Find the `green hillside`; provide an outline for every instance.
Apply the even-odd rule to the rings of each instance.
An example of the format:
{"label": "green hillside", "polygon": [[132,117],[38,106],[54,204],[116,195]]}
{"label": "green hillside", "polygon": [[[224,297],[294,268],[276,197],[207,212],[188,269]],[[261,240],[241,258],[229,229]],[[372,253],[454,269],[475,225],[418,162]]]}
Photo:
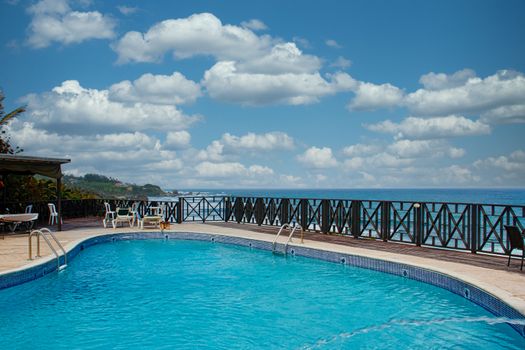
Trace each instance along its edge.
{"label": "green hillside", "polygon": [[102,175],[94,174],[87,174],[84,176],[78,177],[70,175],[64,175],[64,183],[66,186],[78,189],[82,191],[93,193],[102,198],[142,199],[146,199],[151,196],[168,196],[173,194],[164,191],[158,186],[150,184],[140,185],[131,184],[122,182],[117,179],[107,177]]}

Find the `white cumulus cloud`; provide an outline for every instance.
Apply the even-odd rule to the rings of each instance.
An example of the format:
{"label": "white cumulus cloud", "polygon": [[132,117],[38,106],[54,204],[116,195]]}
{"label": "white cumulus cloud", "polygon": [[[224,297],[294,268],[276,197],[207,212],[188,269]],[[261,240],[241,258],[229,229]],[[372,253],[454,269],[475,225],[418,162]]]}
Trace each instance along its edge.
{"label": "white cumulus cloud", "polygon": [[318,57],[310,55],[306,55],[299,49],[297,47],[295,43],[280,43],[282,44],[277,44],[265,55],[251,59],[246,61],[242,61],[235,66],[239,72],[245,72],[255,74],[259,73],[266,74],[273,74],[292,73],[296,74],[305,73],[310,73],[318,71],[321,66],[321,61]]}
{"label": "white cumulus cloud", "polygon": [[282,132],[270,132],[268,133],[260,134],[250,133],[240,136],[236,136],[229,133],[225,133],[220,140],[225,146],[232,148],[238,151],[247,150],[268,151],[280,149],[294,149],[294,141],[292,137]]}
{"label": "white cumulus cloud", "polygon": [[422,118],[414,117],[409,117],[398,123],[388,120],[375,124],[365,125],[366,128],[373,131],[392,134],[397,138],[420,139],[445,138],[474,135],[481,135],[490,133],[490,126],[479,121],[475,121],[461,116],[450,115],[445,117]]}
{"label": "white cumulus cloud", "polygon": [[451,158],[460,158],[465,154],[465,150],[463,149],[450,146],[446,141],[440,140],[399,140],[388,146],[388,150],[392,153],[400,157],[405,158],[435,157],[447,156]]}
{"label": "white cumulus cloud", "polygon": [[342,150],[343,154],[348,157],[363,156],[371,155],[371,154],[379,152],[381,148],[377,145],[363,144],[354,144],[356,145],[351,145],[346,147]]}
{"label": "white cumulus cloud", "polygon": [[254,31],[257,31],[269,29],[265,23],[258,19],[252,19],[250,20],[241,22],[241,26],[245,28],[250,29]]}
{"label": "white cumulus cloud", "polygon": [[114,29],[116,23],[112,18],[97,11],[81,12],[72,10],[67,0],[41,0],[28,8],[28,12],[32,17],[29,27],[29,31],[28,44],[34,48],[43,48],[49,46],[53,41],[67,45],[81,42],[92,39],[110,39],[115,36]]}
{"label": "white cumulus cloud", "polygon": [[127,32],[112,48],[118,53],[118,63],[134,62],[159,62],[168,51],[178,58],[187,58],[197,55],[209,55],[222,60],[234,60],[258,57],[268,51],[276,42],[268,36],[258,36],[250,30],[239,26],[223,24],[217,17],[210,13],[199,13],[185,18],[165,20],[156,24],[144,33],[133,31]]}
{"label": "white cumulus cloud", "polygon": [[309,148],[302,154],[297,157],[298,161],[310,168],[317,169],[331,168],[337,166],[337,161],[333,155],[331,148],[327,147],[319,148],[314,146]]}
{"label": "white cumulus cloud", "polygon": [[73,135],[51,130],[40,129],[32,122],[22,122],[15,119],[9,126],[9,131],[15,144],[22,145],[25,151],[32,155],[49,157],[72,158],[72,163],[65,166],[64,170],[80,175],[91,172],[100,173],[116,177],[124,181],[147,183],[165,184],[174,173],[182,169],[183,164],[175,152],[165,148],[158,138],[138,131],[118,133],[107,129],[105,133],[99,133],[87,135]]}
{"label": "white cumulus cloud", "polygon": [[125,5],[121,6],[117,6],[118,11],[125,15],[130,15],[135,13],[138,11],[138,7],[124,6]]}
{"label": "white cumulus cloud", "polygon": [[202,177],[215,178],[235,177],[236,178],[244,176],[251,177],[269,176],[274,174],[272,169],[268,167],[259,165],[254,165],[247,167],[240,163],[236,162],[232,162],[214,163],[206,161],[199,164],[195,167],[198,176]]}
{"label": "white cumulus cloud", "polygon": [[320,97],[342,91],[347,91],[356,83],[347,73],[338,73],[331,76],[329,81],[323,79],[319,73],[306,73],[298,74],[288,73],[272,75],[264,74],[254,74],[238,72],[234,61],[220,61],[205,73],[202,83],[211,97],[223,101],[248,105],[287,104],[296,105],[313,103],[319,101]]}
{"label": "white cumulus cloud", "polygon": [[[118,57],[117,63],[138,62],[161,62],[166,53],[171,53],[175,58],[184,59],[199,55],[210,56],[216,60],[215,64],[205,72],[201,83],[210,97],[221,101],[246,105],[258,105],[281,104],[297,105],[316,103],[324,96],[355,89],[358,83],[346,73],[336,72],[322,76],[320,72],[324,60],[314,55],[306,54],[299,49],[295,42],[285,42],[279,38],[274,38],[268,35],[258,35],[253,31],[264,28],[264,24],[257,20],[242,22],[240,26],[222,23],[220,19],[210,13],[198,13],[185,18],[169,19],[155,24],[145,32],[129,31],[112,46]],[[346,69],[352,62],[340,56],[333,66]],[[122,89],[127,90],[130,83],[123,83]]]}
{"label": "white cumulus cloud", "polygon": [[171,131],[166,134],[166,139],[165,144],[170,148],[178,149],[182,149],[186,148],[190,146],[191,136],[189,132],[185,130],[181,130],[183,131]]}
{"label": "white cumulus cloud", "polygon": [[360,82],[355,90],[355,96],[348,106],[349,110],[373,110],[381,108],[386,108],[398,105],[403,102],[404,95],[404,91],[388,83],[379,85],[365,82]]}
{"label": "white cumulus cloud", "polygon": [[325,42],[326,45],[333,48],[342,48],[342,47],[336,40],[332,39],[327,39]]}
{"label": "white cumulus cloud", "polygon": [[[485,78],[471,77],[462,82],[463,84],[435,90],[420,89],[412,93],[407,95],[405,103],[412,112],[421,115],[443,115],[461,113],[479,113],[484,112],[504,106],[519,104],[523,104],[525,93],[525,77],[521,73],[507,70],[503,70]],[[445,83],[445,86],[450,86],[450,83]]]}
{"label": "white cumulus cloud", "polygon": [[199,84],[185,78],[185,76],[178,72],[174,72],[171,76],[163,75],[144,74],[133,82],[126,80],[112,85],[109,89],[109,98],[115,101],[128,102],[135,102],[161,104],[178,104],[191,103],[201,96],[201,89]]}
{"label": "white cumulus cloud", "polygon": [[159,105],[148,103],[125,103],[113,101],[109,98],[109,90],[83,88],[77,80],[64,81],[64,82],[50,91],[40,94],[29,94],[22,99],[27,105],[28,113],[34,121],[37,126],[51,130],[55,130],[70,133],[91,133],[110,129],[116,131],[153,130],[178,130],[187,128],[199,118],[188,116],[184,114],[173,105]]}
{"label": "white cumulus cloud", "polygon": [[518,104],[498,107],[488,111],[481,114],[480,119],[483,122],[493,124],[498,124],[521,123],[525,123],[525,103],[523,104]]}
{"label": "white cumulus cloud", "polygon": [[[501,171],[520,174],[520,176],[525,177],[525,151],[521,150],[517,150],[508,155],[504,155],[493,157],[489,157],[485,159],[476,161],[474,165],[479,168],[492,169],[498,169]],[[500,174],[504,176],[509,174]]]}
{"label": "white cumulus cloud", "polygon": [[341,56],[339,56],[335,61],[330,64],[331,67],[334,67],[344,69],[348,68],[352,65],[352,61]]}
{"label": "white cumulus cloud", "polygon": [[265,152],[269,152],[277,150],[292,150],[295,146],[294,138],[283,132],[275,131],[261,134],[251,132],[244,135],[238,136],[227,133],[223,134],[220,139],[212,141],[205,149],[201,150],[197,153],[197,159],[204,161],[210,161],[219,162],[223,161],[228,157],[240,154],[244,152],[250,152],[253,156]]}
{"label": "white cumulus cloud", "polygon": [[474,71],[470,69],[464,69],[449,75],[442,73],[437,73],[431,72],[422,76],[419,81],[423,85],[425,89],[430,90],[439,90],[448,89],[464,85],[469,79],[477,77]]}
{"label": "white cumulus cloud", "polygon": [[355,95],[348,105],[349,110],[372,110],[380,108],[405,107],[414,115],[420,117],[431,117],[443,115],[455,115],[480,116],[483,122],[492,124],[501,123],[525,123],[525,76],[520,72],[509,70],[502,70],[484,78],[477,77],[471,69],[464,69],[449,75],[442,73],[436,73],[432,72],[421,76],[420,81],[424,88],[408,93],[395,86],[388,83],[380,85],[364,82],[360,82],[354,91]]}

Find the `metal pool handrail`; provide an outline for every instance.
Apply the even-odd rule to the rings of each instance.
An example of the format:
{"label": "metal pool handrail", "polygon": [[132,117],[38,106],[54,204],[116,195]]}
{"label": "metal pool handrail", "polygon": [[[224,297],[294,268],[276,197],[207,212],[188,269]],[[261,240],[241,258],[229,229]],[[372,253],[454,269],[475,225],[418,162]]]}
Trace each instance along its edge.
{"label": "metal pool handrail", "polygon": [[299,228],[301,229],[301,243],[305,242],[304,241],[304,231],[301,225],[297,224],[296,225],[292,227],[289,223],[286,223],[281,226],[272,244],[272,252],[274,252],[275,254],[277,241],[283,230],[287,228],[291,228],[291,231],[285,244],[284,249],[284,254],[286,254],[288,245],[292,240],[293,235],[295,231]]}
{"label": "metal pool handrail", "polygon": [[[36,257],[40,257],[40,241],[39,237],[43,237],[43,238],[49,247],[56,257],[57,261],[57,269],[61,270],[67,267],[67,255],[65,250],[54,234],[47,228],[41,228],[43,229],[34,230],[30,233],[29,238],[29,260],[33,260],[32,255],[32,237],[35,236],[37,237],[37,252]],[[63,253],[64,259],[64,264],[60,266],[60,256],[56,249],[53,246],[51,242],[46,235],[46,233],[53,239],[59,248]]]}
{"label": "metal pool handrail", "polygon": [[301,230],[301,243],[304,243],[304,231],[301,225],[297,224],[297,225],[293,227],[287,241],[285,245],[284,251],[286,254],[287,250],[287,247],[290,242],[292,242],[292,237],[296,229],[300,228]]}

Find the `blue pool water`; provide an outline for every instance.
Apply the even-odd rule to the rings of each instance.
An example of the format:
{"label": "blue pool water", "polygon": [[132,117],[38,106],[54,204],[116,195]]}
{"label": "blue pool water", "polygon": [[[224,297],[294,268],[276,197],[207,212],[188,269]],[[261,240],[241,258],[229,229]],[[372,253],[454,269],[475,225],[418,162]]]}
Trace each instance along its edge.
{"label": "blue pool water", "polygon": [[169,240],[146,240],[109,243],[91,247],[81,252],[63,272],[51,274],[30,283],[0,291],[0,335],[2,349],[252,349],[352,349],[356,348],[407,349],[453,348],[470,349],[525,349],[525,340],[501,319],[461,297],[442,289],[397,276],[307,258],[275,256],[269,252],[209,242]]}

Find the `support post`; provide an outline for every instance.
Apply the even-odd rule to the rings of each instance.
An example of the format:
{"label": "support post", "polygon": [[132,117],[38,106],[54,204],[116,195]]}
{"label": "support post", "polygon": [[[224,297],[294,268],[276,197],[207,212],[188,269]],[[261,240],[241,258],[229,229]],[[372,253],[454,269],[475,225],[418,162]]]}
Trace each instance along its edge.
{"label": "support post", "polygon": [[289,213],[290,203],[289,199],[285,198],[284,197],[281,201],[280,220],[280,224],[282,225],[289,222]]}
{"label": "support post", "polygon": [[176,221],[178,224],[182,224],[184,218],[183,217],[183,211],[184,199],[183,197],[179,197],[178,199],[177,210],[177,216]]}
{"label": "support post", "polygon": [[421,204],[419,203],[415,203],[414,206],[414,214],[415,236],[415,242],[417,247],[421,246],[422,242],[423,229],[422,220],[422,211]]}
{"label": "support post", "polygon": [[360,229],[361,223],[360,224],[361,205],[361,201],[355,200],[354,199],[351,203],[351,232],[355,239],[359,238],[360,233]]}
{"label": "support post", "polygon": [[224,197],[224,221],[227,222],[229,221],[231,213],[231,201],[230,197]]}
{"label": "support post", "polygon": [[58,231],[62,231],[62,203],[61,192],[62,176],[59,176],[56,181],[57,201],[57,210],[58,214],[57,221],[58,228],[57,229]]}
{"label": "support post", "polygon": [[381,204],[381,237],[384,242],[387,242],[389,238],[390,232],[390,217],[391,203],[387,201],[383,201]]}
{"label": "support post", "polygon": [[301,221],[300,223],[302,228],[306,230],[309,229],[308,224],[308,208],[309,202],[308,204],[308,199],[301,199]]}
{"label": "support post", "polygon": [[234,212],[235,218],[237,223],[241,223],[242,221],[243,216],[244,212],[243,197],[237,197],[235,201],[234,208]]}
{"label": "support post", "polygon": [[322,200],[321,205],[321,232],[325,234],[327,234],[330,230],[330,201],[325,199],[326,200]]}
{"label": "support post", "polygon": [[470,245],[471,253],[476,254],[477,252],[478,243],[479,219],[479,205],[473,204],[470,205],[471,213],[470,238]]}
{"label": "support post", "polygon": [[262,198],[257,198],[255,202],[254,208],[255,220],[257,225],[260,226],[263,224],[264,218],[265,207],[264,202]]}

